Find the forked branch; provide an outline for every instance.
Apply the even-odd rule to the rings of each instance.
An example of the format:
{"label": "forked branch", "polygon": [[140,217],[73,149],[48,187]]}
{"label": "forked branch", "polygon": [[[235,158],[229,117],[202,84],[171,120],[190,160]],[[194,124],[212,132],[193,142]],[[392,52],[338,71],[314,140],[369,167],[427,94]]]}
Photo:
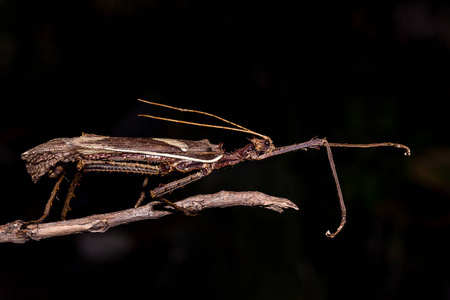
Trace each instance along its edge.
{"label": "forked branch", "polygon": [[[104,232],[110,228],[124,224],[144,220],[157,219],[174,213],[174,209],[165,207],[160,201],[155,201],[146,205],[135,208],[109,213],[94,215],[82,218],[62,221],[37,224],[27,224],[23,221],[19,220],[0,226],[0,242],[5,243],[24,243],[30,240],[39,240],[59,236],[91,232]],[[276,211],[281,213],[286,209],[290,208],[298,210],[298,207],[288,199],[275,197],[259,192],[238,192],[222,191],[214,194],[202,195],[193,196],[177,202],[177,205],[185,209],[198,212],[210,208],[223,208],[235,206],[256,206]]]}

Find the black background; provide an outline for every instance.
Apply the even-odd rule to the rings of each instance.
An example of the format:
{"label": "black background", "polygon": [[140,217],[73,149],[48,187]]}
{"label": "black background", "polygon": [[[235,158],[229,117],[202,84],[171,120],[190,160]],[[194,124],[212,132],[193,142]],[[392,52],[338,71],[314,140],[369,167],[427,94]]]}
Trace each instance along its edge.
{"label": "black background", "polygon": [[[334,142],[399,142],[412,147],[412,157],[407,159],[399,149],[334,149],[334,156],[348,210],[348,224],[333,241],[323,234],[339,225],[340,213],[333,180],[324,150],[292,153],[259,162],[249,162],[219,171],[169,196],[173,200],[200,193],[212,193],[222,190],[255,190],[293,200],[301,209],[280,214],[258,208],[235,208],[204,211],[194,219],[180,215],[113,228],[105,233],[68,236],[20,245],[0,244],[0,299],[49,299],[124,296],[131,298],[154,298],[190,297],[214,299],[409,299],[413,298],[450,299],[448,230],[450,226],[449,183],[450,155],[448,129],[450,46],[450,6],[444,1],[313,1],[309,3],[289,1],[143,1],[0,1],[0,95],[2,102],[0,122],[1,225],[18,219],[28,220],[40,217],[54,181],[46,178],[33,185],[19,154],[52,138],[78,136],[83,132],[106,135],[206,139],[214,143],[222,142],[229,152],[247,143],[245,134],[168,123],[136,117],[138,112],[215,123],[208,118],[156,108],[137,102],[138,98],[214,113],[272,138],[278,147],[320,136]],[[71,218],[133,207],[143,179],[134,175],[86,174],[72,204]],[[56,203],[49,220],[57,220],[61,202]],[[171,178],[152,178],[153,187]]]}

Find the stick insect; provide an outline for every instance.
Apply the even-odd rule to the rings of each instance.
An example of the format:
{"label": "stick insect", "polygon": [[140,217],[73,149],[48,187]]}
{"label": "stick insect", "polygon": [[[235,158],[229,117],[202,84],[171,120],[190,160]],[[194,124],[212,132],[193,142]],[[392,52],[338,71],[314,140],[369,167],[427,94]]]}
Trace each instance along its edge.
{"label": "stick insect", "polygon": [[68,138],[57,138],[35,147],[22,154],[22,159],[27,161],[27,170],[35,183],[45,175],[57,180],[48,200],[42,217],[33,222],[42,222],[49,214],[53,201],[57,196],[58,191],[65,175],[66,166],[76,163],[77,171],[70,185],[61,215],[63,221],[70,209],[70,202],[74,195],[75,188],[79,185],[83,173],[90,172],[115,172],[162,176],[172,172],[189,173],[186,177],[161,185],[147,192],[148,177],[144,178],[143,189],[135,207],[139,206],[147,194],[153,199],[159,200],[188,215],[195,215],[195,212],[188,211],[167,200],[163,196],[173,191],[208,175],[214,170],[234,165],[247,160],[256,161],[293,151],[326,148],[329,163],[336,186],[341,212],[341,221],[338,227],[333,233],[326,231],[326,237],[334,238],[344,227],[347,215],[343,196],[332,154],[331,147],[369,148],[386,146],[400,148],[405,150],[405,155],[409,156],[411,152],[407,146],[401,144],[388,142],[365,144],[331,143],[325,138],[314,138],[306,142],[294,144],[282,147],[275,147],[271,138],[251,130],[213,114],[197,110],[185,109],[139,99],[139,101],[149,104],[179,111],[195,113],[208,116],[229,124],[231,126],[223,126],[191,122],[143,114],[138,116],[166,121],[198,126],[223,129],[241,132],[251,135],[250,143],[232,152],[225,152],[221,145],[212,144],[206,139],[197,141],[165,138],[145,138],[113,137],[90,134],[84,134],[80,137]]}

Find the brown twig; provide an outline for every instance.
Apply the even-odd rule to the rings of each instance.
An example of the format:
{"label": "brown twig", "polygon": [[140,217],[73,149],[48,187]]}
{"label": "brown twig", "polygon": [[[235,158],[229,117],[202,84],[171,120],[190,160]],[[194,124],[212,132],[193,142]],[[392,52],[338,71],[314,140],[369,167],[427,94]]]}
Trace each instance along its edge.
{"label": "brown twig", "polygon": [[[175,213],[173,209],[165,207],[157,200],[146,205],[135,208],[109,213],[93,215],[87,217],[69,220],[38,224],[27,224],[26,222],[19,220],[0,226],[0,242],[4,243],[8,242],[13,243],[24,243],[30,240],[39,240],[52,237],[91,232],[104,232],[110,228],[120,225],[143,220],[156,219]],[[281,213],[288,208],[299,209],[296,205],[287,199],[270,196],[260,192],[238,192],[222,191],[214,194],[193,196],[177,202],[177,205],[187,210],[198,212],[210,208],[222,208],[236,206],[257,206],[273,210]]]}

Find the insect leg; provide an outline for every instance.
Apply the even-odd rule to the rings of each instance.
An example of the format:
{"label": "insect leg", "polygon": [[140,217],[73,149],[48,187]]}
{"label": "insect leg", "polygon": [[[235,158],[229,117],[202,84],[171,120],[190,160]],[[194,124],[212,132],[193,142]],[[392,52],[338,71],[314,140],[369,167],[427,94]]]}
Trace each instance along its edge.
{"label": "insect leg", "polygon": [[326,232],[326,236],[330,238],[334,238],[343,228],[346,222],[346,209],[341,189],[337,174],[337,173],[330,146],[330,144],[324,138],[324,144],[326,148],[327,152],[328,158],[333,175],[335,182],[339,199],[339,201],[341,209],[341,222],[339,226],[336,231],[332,233],[329,231]]}
{"label": "insect leg", "polygon": [[147,187],[148,183],[149,177],[145,177],[145,179],[144,179],[141,191],[140,196],[136,204],[135,203],[135,208],[139,206],[142,202],[144,200],[146,191],[145,191]]}
{"label": "insect leg", "polygon": [[61,215],[61,220],[65,220],[67,212],[70,210],[71,210],[69,205],[71,200],[75,195],[74,194],[75,189],[79,184],[82,174],[83,170],[81,169],[79,169],[71,183],[65,202]]}
{"label": "insect leg", "polygon": [[[341,211],[341,223],[337,229],[333,234],[329,231],[326,232],[326,236],[332,238],[336,236],[343,228],[346,222],[346,209],[337,173],[330,146],[343,147],[342,144],[332,143],[328,143],[327,139],[320,139],[314,138],[307,142],[296,144],[275,149],[275,150],[264,155],[260,156],[260,160],[274,155],[278,155],[284,153],[297,150],[306,150],[309,148],[316,148],[325,147],[327,151],[327,155],[334,179],[338,195]],[[369,145],[373,147],[381,146],[378,144],[374,145]],[[345,147],[349,147],[349,145],[345,143]],[[356,145],[357,148],[360,145]]]}
{"label": "insect leg", "polygon": [[195,173],[188,176],[160,186],[150,191],[150,194],[152,198],[159,198],[164,195],[184,186],[190,183],[198,180],[208,175],[213,171],[208,169],[207,169],[203,169],[200,171]]}
{"label": "insect leg", "polygon": [[55,199],[60,186],[63,179],[65,178],[64,173],[63,171],[59,176],[59,177],[53,189],[45,207],[45,209],[43,214],[39,219],[27,222],[25,223],[40,223],[45,220],[48,215],[49,215],[51,207],[52,207],[53,200]]}
{"label": "insect leg", "polygon": [[206,168],[188,176],[172,182],[165,184],[154,189],[150,191],[151,198],[158,198],[163,202],[171,206],[177,210],[182,212],[188,216],[194,216],[197,214],[188,211],[184,208],[180,207],[166,199],[160,197],[162,196],[184,186],[190,183],[200,179],[208,175],[212,172],[212,169]]}
{"label": "insect leg", "polygon": [[190,212],[187,210],[179,206],[168,200],[164,198],[159,198],[159,200],[181,212],[187,216],[195,216],[199,214],[195,212]]}

